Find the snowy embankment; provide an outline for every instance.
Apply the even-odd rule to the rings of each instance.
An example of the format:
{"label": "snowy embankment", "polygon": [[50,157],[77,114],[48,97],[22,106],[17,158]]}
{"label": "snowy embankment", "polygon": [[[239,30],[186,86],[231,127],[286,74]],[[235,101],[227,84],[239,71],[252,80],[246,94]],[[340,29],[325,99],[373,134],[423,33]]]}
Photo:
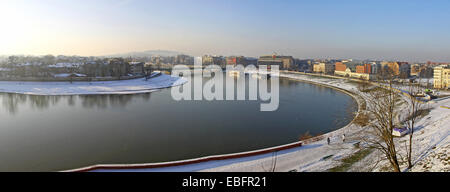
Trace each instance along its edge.
{"label": "snowy embankment", "polygon": [[[428,104],[432,109],[429,114],[422,118],[418,121],[414,135],[413,148],[414,166],[411,170],[420,172],[427,171],[450,171],[450,156],[449,158],[450,146],[450,99],[445,99],[432,104]],[[399,141],[401,143],[410,138],[406,136]]]}
{"label": "snowy embankment", "polygon": [[[354,154],[360,150],[353,145],[360,141],[361,134],[364,134],[365,127],[363,128],[352,123],[340,129],[324,135],[322,140],[305,144],[303,146],[268,154],[259,155],[241,158],[222,160],[218,160],[172,167],[153,168],[143,169],[138,166],[136,168],[122,169],[94,170],[95,171],[160,171],[165,172],[177,171],[231,172],[229,171],[248,172],[258,172],[275,171],[279,172],[294,171],[326,171],[337,166],[341,165],[341,160]],[[418,127],[414,139],[414,159],[415,165],[412,171],[449,171],[448,153],[450,145],[450,140],[449,136],[450,128],[450,109],[444,107],[450,107],[450,99],[445,99],[434,103],[430,103],[431,111],[417,123]],[[357,90],[357,84],[348,82],[348,80],[322,77],[292,73],[280,73],[279,77],[287,77],[293,79],[300,80],[342,89],[358,94],[363,94]],[[350,167],[347,171],[380,171],[387,163],[381,163],[377,166],[374,166],[381,156],[378,152],[373,152]],[[395,142],[400,143],[406,139],[406,135]],[[330,145],[327,145],[326,137],[330,137],[331,141]],[[403,153],[403,145],[398,147],[401,153]],[[345,134],[345,143],[340,137]],[[273,170],[273,165],[277,166]]]}
{"label": "snowy embankment", "polygon": [[[117,168],[92,170],[93,171],[132,171],[155,172],[175,172],[184,171],[189,172],[198,171],[229,172],[227,171],[263,172],[272,170],[272,166],[276,158],[276,166],[275,171],[285,172],[293,170],[298,171],[324,171],[337,165],[341,159],[357,151],[354,146],[356,138],[361,127],[351,124],[340,129],[324,135],[325,138],[330,136],[331,142],[329,146],[326,140],[322,140],[305,144],[303,146],[279,151],[276,153],[270,153],[246,157],[230,159],[209,161],[178,166],[172,166],[157,168],[142,168],[142,166],[147,166],[152,164],[133,165],[129,165],[127,169],[121,169]],[[315,78],[311,76],[281,73],[280,76],[299,80],[303,80],[339,88],[351,91],[357,91],[356,86],[346,83],[345,80],[335,79]],[[342,134],[347,135],[345,144],[341,139]]]}
{"label": "snowy embankment", "polygon": [[[212,168],[205,169],[201,171],[248,171],[253,172],[268,171],[272,169],[272,165],[276,162],[276,166],[275,171],[326,171],[341,164],[342,159],[350,156],[360,150],[354,147],[354,144],[359,141],[360,135],[364,133],[364,128],[352,124],[332,133],[326,134],[325,138],[331,136],[331,143],[329,146],[325,139],[305,145],[290,153],[279,154],[274,157],[268,157]],[[432,109],[429,114],[419,120],[414,137],[413,145],[413,152],[414,166],[412,171],[450,171],[449,153],[450,149],[450,99],[445,99],[429,104],[425,104]],[[323,78],[315,76],[305,75],[301,75],[293,73],[280,73],[280,77],[285,77],[317,83],[340,88],[359,94],[364,94],[359,92],[355,84],[349,83],[343,79]],[[376,163],[383,155],[376,151],[359,161],[349,167],[348,171],[385,171],[383,168],[390,166],[387,162]],[[404,142],[408,139],[407,135],[395,140],[398,147],[398,152],[404,156]],[[342,142],[339,137],[342,133],[346,133],[346,141]],[[403,112],[407,111],[407,106],[403,106]],[[402,166],[403,170],[407,164],[403,164]]]}
{"label": "snowy embankment", "polygon": [[33,82],[11,81],[0,81],[0,92],[7,93],[13,93],[35,95],[76,95],[99,94],[126,94],[145,93],[154,91],[156,89],[166,88],[181,85],[187,82],[185,79],[178,77],[173,77],[169,75],[162,74],[162,75],[146,80],[143,78],[128,80],[106,81],[80,82]]}
{"label": "snowy embankment", "polygon": [[[266,172],[272,170],[272,166],[276,162],[275,171],[279,172],[296,171],[300,172],[319,171],[325,171],[338,165],[339,165],[340,160],[356,152],[358,150],[353,146],[358,140],[361,127],[354,124],[350,124],[340,129],[323,135],[323,139],[322,140],[306,144],[291,151],[286,153],[280,152],[272,156],[260,158],[254,160],[241,162],[228,165],[204,169],[200,171],[213,172],[227,172],[231,171],[246,172]],[[286,77],[291,79],[305,81],[313,83],[346,90],[351,92],[358,93],[359,91],[355,85],[347,83],[346,80],[340,79],[323,78],[306,75],[301,75],[293,73],[280,73],[279,77]],[[342,141],[341,137],[344,133],[346,136],[346,142]],[[332,142],[328,146],[326,139],[328,136]],[[251,70],[246,73],[256,73]]]}

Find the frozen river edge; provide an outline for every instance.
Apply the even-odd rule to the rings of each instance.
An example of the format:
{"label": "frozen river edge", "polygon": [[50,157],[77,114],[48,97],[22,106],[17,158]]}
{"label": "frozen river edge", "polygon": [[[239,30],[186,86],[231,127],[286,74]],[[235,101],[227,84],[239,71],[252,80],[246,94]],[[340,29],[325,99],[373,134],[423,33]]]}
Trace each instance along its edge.
{"label": "frozen river edge", "polygon": [[112,94],[130,94],[147,93],[152,92],[158,89],[167,88],[181,85],[187,82],[185,79],[163,74],[162,75],[146,80],[143,78],[127,80],[105,81],[81,82],[37,82],[15,81],[0,81],[0,93],[11,93],[31,95],[52,95],[56,96],[63,95],[89,95]]}

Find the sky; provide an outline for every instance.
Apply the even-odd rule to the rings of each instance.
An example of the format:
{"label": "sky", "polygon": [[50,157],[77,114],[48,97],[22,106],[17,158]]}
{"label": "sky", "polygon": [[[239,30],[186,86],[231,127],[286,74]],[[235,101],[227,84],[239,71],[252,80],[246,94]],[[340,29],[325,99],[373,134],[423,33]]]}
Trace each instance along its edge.
{"label": "sky", "polygon": [[98,56],[148,50],[172,50],[196,56],[207,54],[218,55],[242,55],[255,57],[275,53],[282,55],[291,55],[297,58],[341,58],[417,61],[427,61],[450,62],[450,1],[446,0],[338,0],[159,0],[0,0],[0,55],[18,54],[33,55],[42,55],[46,54],[61,55]]}

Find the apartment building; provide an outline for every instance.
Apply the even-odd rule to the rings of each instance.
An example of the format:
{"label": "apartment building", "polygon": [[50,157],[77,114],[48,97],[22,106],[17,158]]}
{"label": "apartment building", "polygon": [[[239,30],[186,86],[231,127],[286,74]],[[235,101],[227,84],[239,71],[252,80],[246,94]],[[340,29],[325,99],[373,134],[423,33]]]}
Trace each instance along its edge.
{"label": "apartment building", "polygon": [[445,65],[447,66],[442,65],[434,68],[434,88],[441,89],[448,89],[450,84],[450,65]]}
{"label": "apartment building", "polygon": [[314,64],[313,68],[313,72],[318,73],[333,74],[333,73],[335,70],[335,66],[334,64],[326,63],[317,63],[315,64]]}

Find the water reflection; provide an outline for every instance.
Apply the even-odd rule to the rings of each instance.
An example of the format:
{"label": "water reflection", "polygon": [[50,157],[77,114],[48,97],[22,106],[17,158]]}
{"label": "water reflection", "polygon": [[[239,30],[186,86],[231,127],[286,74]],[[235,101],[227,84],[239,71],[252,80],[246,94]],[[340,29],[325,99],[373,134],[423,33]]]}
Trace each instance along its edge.
{"label": "water reflection", "polygon": [[298,141],[299,136],[307,132],[313,135],[332,131],[353,119],[351,107],[347,114],[345,109],[353,104],[352,98],[335,90],[301,82],[280,78],[280,106],[277,111],[265,112],[259,111],[260,101],[174,101],[171,97],[171,89],[164,89],[153,93],[133,95],[94,95],[72,96],[35,96],[15,94],[0,94],[0,151],[3,155],[0,166],[0,171],[54,171],[70,169],[96,164],[147,163],[171,161],[260,149]]}
{"label": "water reflection", "polygon": [[38,110],[48,109],[50,105],[51,106],[58,104],[58,103],[61,99],[61,97],[53,96],[43,96],[29,95],[27,100],[28,100],[30,105],[32,108],[33,109],[40,109]]}
{"label": "water reflection", "polygon": [[2,108],[7,109],[7,111],[11,114],[16,114],[18,110],[18,105],[27,101],[27,97],[26,95],[16,94],[4,93],[0,95],[2,106]]}
{"label": "water reflection", "polygon": [[[53,106],[57,105],[64,102],[70,107],[81,106],[84,108],[96,108],[105,109],[111,107],[125,107],[132,102],[133,99],[142,99],[142,101],[149,101],[151,97],[151,93],[147,93],[131,95],[83,95],[61,96],[47,96],[29,95],[6,93],[0,93],[1,108],[7,111],[9,114],[14,115],[18,113],[21,106],[27,106],[31,109],[42,110],[46,110]],[[78,105],[79,102],[82,105]]]}

